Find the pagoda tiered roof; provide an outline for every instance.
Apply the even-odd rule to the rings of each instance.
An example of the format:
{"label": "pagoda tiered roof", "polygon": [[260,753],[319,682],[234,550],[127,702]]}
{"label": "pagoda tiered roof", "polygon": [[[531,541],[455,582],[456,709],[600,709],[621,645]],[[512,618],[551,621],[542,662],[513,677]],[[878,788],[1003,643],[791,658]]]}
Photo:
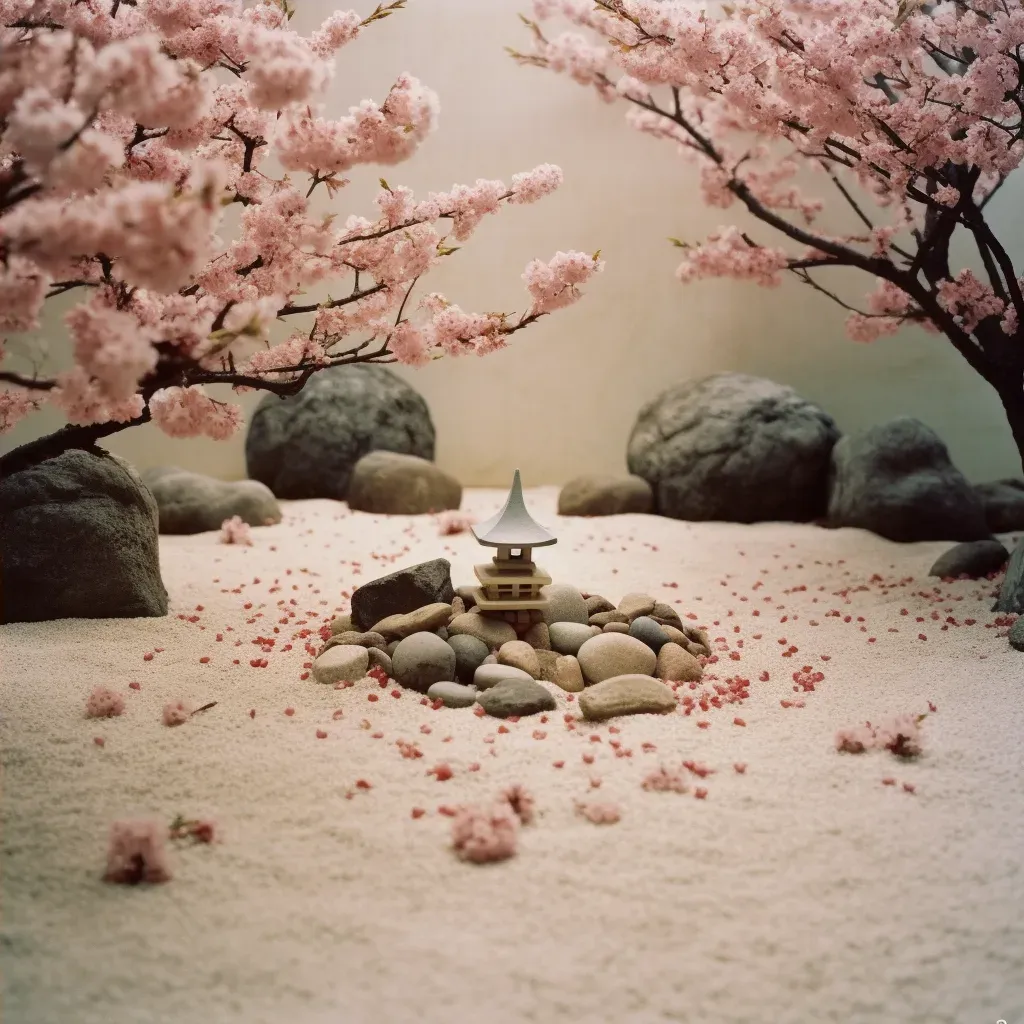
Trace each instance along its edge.
{"label": "pagoda tiered roof", "polygon": [[502,509],[490,519],[473,527],[473,534],[479,543],[486,546],[520,548],[547,546],[558,542],[557,538],[548,530],[532,518],[525,505],[519,471],[517,468],[509,495]]}

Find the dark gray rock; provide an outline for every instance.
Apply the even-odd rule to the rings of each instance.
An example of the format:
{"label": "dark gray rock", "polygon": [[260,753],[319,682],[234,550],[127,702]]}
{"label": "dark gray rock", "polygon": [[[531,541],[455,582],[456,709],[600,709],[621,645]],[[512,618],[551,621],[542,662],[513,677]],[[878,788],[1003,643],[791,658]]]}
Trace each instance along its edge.
{"label": "dark gray rock", "polygon": [[828,514],[829,526],[863,528],[897,543],[934,540],[969,541],[991,538],[981,499],[950,459],[947,448],[934,431],[915,418],[901,417],[840,439],[833,450]]}
{"label": "dark gray rock", "polygon": [[696,521],[760,522],[765,521],[808,521],[821,517],[826,509],[829,454],[840,434],[830,416],[786,386],[745,374],[722,373],[676,385],[642,407],[628,443],[627,460],[630,472],[648,480],[655,492],[655,512],[675,518]]}
{"label": "dark gray rock", "polygon": [[394,677],[398,684],[425,694],[433,683],[441,681],[452,681],[457,663],[455,653],[446,642],[432,633],[423,632],[414,634],[400,641],[392,657],[392,668]]}
{"label": "dark gray rock", "polygon": [[649,616],[638,616],[630,623],[628,633],[648,646],[656,655],[663,646],[670,641],[668,634],[664,631],[659,623]]}
{"label": "dark gray rock", "polygon": [[385,450],[433,459],[436,433],[425,400],[387,367],[358,364],[328,369],[315,374],[297,395],[283,399],[268,394],[257,407],[249,425],[245,448],[248,476],[265,484],[281,499],[321,498],[346,500],[351,473],[357,461],[372,450]]}
{"label": "dark gray rock", "polygon": [[994,539],[988,539],[961,543],[950,549],[937,559],[930,570],[929,575],[942,578],[956,578],[964,576],[974,579],[984,577],[1002,568],[1009,558],[1009,552],[1002,543]]}
{"label": "dark gray rock", "polygon": [[226,519],[238,516],[247,524],[256,527],[280,523],[282,516],[277,500],[267,486],[255,480],[227,482],[172,466],[162,466],[143,471],[140,477],[155,498],[159,512],[159,531],[164,534],[193,534],[218,530]]}
{"label": "dark gray rock", "polygon": [[997,598],[992,610],[996,612],[1024,614],[1024,540],[1020,540],[1017,544],[1012,553],[1006,569],[1006,573]]}
{"label": "dark gray rock", "polygon": [[1010,629],[1008,637],[1010,645],[1013,649],[1020,651],[1024,651],[1024,615],[1013,623]]}
{"label": "dark gray rock", "polygon": [[471,683],[475,672],[490,652],[488,645],[476,637],[466,634],[459,634],[448,637],[447,643],[454,650],[456,657],[456,678],[463,683]]}
{"label": "dark gray rock", "polygon": [[451,566],[447,559],[439,558],[402,569],[367,583],[353,591],[351,603],[351,617],[357,629],[365,631],[388,616],[408,613],[429,604],[451,602],[454,597],[450,574]]}
{"label": "dark gray rock", "polygon": [[398,515],[417,515],[458,509],[462,499],[462,486],[456,479],[438,468],[432,461],[414,456],[378,450],[363,456],[354,466],[349,484],[347,500],[351,510],[377,514]]}
{"label": "dark gray rock", "polygon": [[634,513],[649,513],[653,506],[653,492],[647,481],[637,476],[620,477],[594,474],[576,477],[565,484],[559,493],[557,512],[563,516],[607,516]]}
{"label": "dark gray rock", "polygon": [[477,700],[487,713],[495,717],[504,718],[515,716],[526,716],[555,710],[556,704],[554,697],[543,685],[529,678],[507,678],[479,694]]}
{"label": "dark gray rock", "polygon": [[1003,533],[1024,531],[1024,480],[1004,479],[975,485],[975,490],[982,500],[989,529],[994,533]]}
{"label": "dark gray rock", "polygon": [[166,616],[169,601],[160,575],[157,504],[136,473],[123,459],[72,449],[55,458],[7,476],[0,483],[0,622],[41,621],[69,618],[119,618]]}

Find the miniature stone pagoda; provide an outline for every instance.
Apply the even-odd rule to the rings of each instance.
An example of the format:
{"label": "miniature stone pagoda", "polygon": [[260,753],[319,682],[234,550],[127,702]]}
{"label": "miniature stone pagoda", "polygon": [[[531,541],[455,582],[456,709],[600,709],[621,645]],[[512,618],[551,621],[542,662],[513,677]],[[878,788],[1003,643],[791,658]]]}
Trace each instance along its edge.
{"label": "miniature stone pagoda", "polygon": [[519,470],[517,468],[509,495],[502,509],[492,518],[473,527],[473,534],[480,544],[498,549],[491,563],[475,565],[474,570],[480,585],[474,592],[476,607],[481,613],[501,616],[512,622],[524,623],[539,620],[548,600],[540,594],[540,589],[552,582],[551,578],[531,560],[531,548],[557,544],[557,538],[532,518],[525,506]]}

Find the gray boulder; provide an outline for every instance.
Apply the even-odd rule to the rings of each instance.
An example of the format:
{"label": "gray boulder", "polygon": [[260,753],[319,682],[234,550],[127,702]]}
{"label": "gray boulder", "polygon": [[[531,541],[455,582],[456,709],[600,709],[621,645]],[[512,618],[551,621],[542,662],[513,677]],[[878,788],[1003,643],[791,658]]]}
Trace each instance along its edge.
{"label": "gray boulder", "polygon": [[975,490],[983,504],[989,529],[993,533],[1006,533],[1024,530],[1024,480],[1005,479],[975,485]]}
{"label": "gray boulder", "polygon": [[354,466],[349,484],[347,501],[351,510],[378,514],[399,515],[416,515],[458,509],[462,499],[462,486],[456,479],[438,468],[433,462],[420,457],[377,450],[363,456]]}
{"label": "gray boulder", "polygon": [[1009,613],[1024,614],[1024,541],[1019,541],[1011,555],[997,599],[991,610],[1001,613]]}
{"label": "gray boulder", "polygon": [[157,504],[132,467],[115,456],[75,449],[0,479],[0,622],[44,621],[67,618],[126,618],[166,616],[169,600],[160,575]]}
{"label": "gray boulder", "polygon": [[766,521],[808,521],[822,517],[826,509],[829,455],[840,433],[830,416],[788,387],[746,374],[722,373],[676,385],[642,407],[628,443],[627,461],[630,472],[645,479],[654,489],[656,512],[666,516],[694,521],[723,521],[747,523]]}
{"label": "gray boulder", "polygon": [[936,560],[929,571],[930,576],[945,578],[958,578],[964,576],[974,579],[984,577],[1001,569],[1009,560],[1009,553],[1002,543],[994,538],[961,543],[948,550]]}
{"label": "gray boulder", "polygon": [[833,449],[828,514],[830,526],[863,528],[898,543],[935,540],[972,541],[991,537],[981,500],[963,475],[956,469],[943,442],[929,427],[912,417],[901,417],[842,438]]}
{"label": "gray boulder", "polygon": [[633,513],[649,513],[653,506],[653,494],[650,484],[640,477],[631,475],[623,477],[596,474],[576,477],[565,484],[559,494],[557,511],[560,516],[606,516]]}
{"label": "gray boulder", "polygon": [[159,531],[164,534],[193,534],[219,530],[224,520],[237,516],[251,526],[273,525],[281,521],[282,515],[277,500],[267,486],[255,480],[227,482],[172,466],[161,466],[142,471],[141,478],[155,498],[159,512]]}
{"label": "gray boulder", "polygon": [[358,630],[367,631],[375,624],[389,616],[408,613],[430,604],[451,602],[455,595],[450,574],[451,564],[447,559],[440,558],[402,569],[364,584],[353,592],[351,603],[351,619]]}
{"label": "gray boulder", "polygon": [[283,399],[267,394],[257,407],[249,425],[245,449],[248,476],[267,485],[281,499],[324,498],[346,500],[353,467],[361,457],[374,450],[386,450],[433,459],[436,433],[425,400],[387,367],[361,364],[330,368],[314,374],[299,394]]}

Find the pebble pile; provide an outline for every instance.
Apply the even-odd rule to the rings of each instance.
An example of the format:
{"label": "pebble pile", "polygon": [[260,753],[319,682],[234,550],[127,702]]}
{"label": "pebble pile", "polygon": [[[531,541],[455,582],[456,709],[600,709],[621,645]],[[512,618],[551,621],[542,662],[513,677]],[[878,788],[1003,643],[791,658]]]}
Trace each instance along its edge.
{"label": "pebble pile", "polygon": [[537,614],[483,614],[474,607],[471,588],[460,588],[451,601],[432,600],[428,588],[409,588],[408,579],[434,578],[440,593],[454,593],[441,560],[407,569],[367,584],[386,606],[390,591],[406,609],[389,613],[362,631],[349,614],[334,619],[332,633],[313,664],[313,678],[323,684],[355,683],[377,667],[398,684],[451,708],[479,707],[496,718],[522,717],[555,710],[554,688],[580,695],[579,706],[584,718],[597,721],[623,715],[670,712],[677,706],[671,682],[699,682],[711,650],[706,632],[685,624],[674,607],[643,593],[627,593],[617,605],[600,595],[587,594],[568,584],[555,584],[541,589],[548,606]]}

